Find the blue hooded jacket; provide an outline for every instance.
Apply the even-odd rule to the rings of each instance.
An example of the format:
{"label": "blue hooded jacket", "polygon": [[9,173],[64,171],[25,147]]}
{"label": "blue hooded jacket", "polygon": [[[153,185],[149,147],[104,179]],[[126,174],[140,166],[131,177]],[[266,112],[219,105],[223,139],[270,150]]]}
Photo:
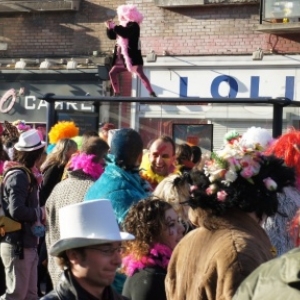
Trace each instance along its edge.
{"label": "blue hooded jacket", "polygon": [[140,200],[150,196],[150,192],[151,188],[146,181],[141,178],[138,171],[133,172],[124,170],[115,164],[114,156],[110,154],[110,158],[112,162],[109,162],[100,178],[89,188],[85,196],[85,201],[99,199],[108,199],[111,201],[118,223],[121,224],[124,220],[131,205],[138,202]]}

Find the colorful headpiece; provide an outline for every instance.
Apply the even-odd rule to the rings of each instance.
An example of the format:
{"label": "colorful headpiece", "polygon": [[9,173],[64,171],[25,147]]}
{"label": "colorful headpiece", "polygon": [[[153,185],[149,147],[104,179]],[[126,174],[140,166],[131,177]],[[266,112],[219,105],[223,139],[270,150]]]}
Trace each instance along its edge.
{"label": "colorful headpiece", "polygon": [[237,207],[246,212],[256,212],[257,216],[261,218],[265,215],[269,216],[275,214],[277,210],[278,202],[276,193],[281,191],[284,186],[293,185],[295,180],[295,173],[293,169],[284,165],[284,161],[274,156],[264,156],[259,150],[261,146],[255,143],[252,149],[250,146],[244,147],[240,140],[235,140],[232,144],[228,144],[220,151],[212,154],[212,158],[206,162],[202,173],[197,175],[197,183],[198,189],[193,189],[190,204],[193,207],[200,207],[206,209],[210,209],[218,214],[224,212],[229,208]]}
{"label": "colorful headpiece", "polygon": [[14,125],[17,129],[20,134],[26,131],[31,129],[31,126],[26,124],[27,123],[23,120],[17,120],[13,122],[12,125]]}
{"label": "colorful headpiece", "polygon": [[300,187],[300,131],[293,128],[281,136],[266,150],[266,154],[274,155],[277,157],[282,158],[287,166],[294,167],[296,171],[297,183],[298,187]]}
{"label": "colorful headpiece", "polygon": [[77,136],[79,132],[79,128],[77,127],[76,126],[74,122],[70,121],[61,121],[54,125],[50,130],[48,134],[49,138],[49,142],[52,144],[56,144],[60,139],[67,138],[71,138]]}
{"label": "colorful headpiece", "polygon": [[117,12],[119,20],[121,21],[125,21],[129,22],[129,21],[138,23],[140,25],[143,20],[143,15],[138,11],[136,6],[131,4],[127,4],[129,5],[122,5],[117,8]]}

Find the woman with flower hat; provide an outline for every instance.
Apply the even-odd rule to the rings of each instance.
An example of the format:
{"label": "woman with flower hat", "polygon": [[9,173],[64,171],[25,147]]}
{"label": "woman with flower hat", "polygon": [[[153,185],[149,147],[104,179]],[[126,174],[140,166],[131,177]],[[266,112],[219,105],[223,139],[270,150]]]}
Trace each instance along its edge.
{"label": "woman with flower hat", "polygon": [[268,216],[274,215],[277,211],[278,203],[276,192],[281,191],[283,187],[293,184],[295,177],[294,170],[284,165],[283,161],[273,156],[264,156],[254,147],[244,147],[238,138],[226,145],[223,150],[218,153],[213,153],[212,158],[205,163],[204,171],[195,176],[191,175],[193,182],[189,203],[191,207],[189,214],[191,222],[197,227],[181,240],[173,252],[168,269],[166,280],[166,287],[167,299],[177,300],[186,299],[192,300],[205,299],[231,299],[242,280],[258,266],[274,257],[273,248],[267,235],[261,227],[262,221]]}

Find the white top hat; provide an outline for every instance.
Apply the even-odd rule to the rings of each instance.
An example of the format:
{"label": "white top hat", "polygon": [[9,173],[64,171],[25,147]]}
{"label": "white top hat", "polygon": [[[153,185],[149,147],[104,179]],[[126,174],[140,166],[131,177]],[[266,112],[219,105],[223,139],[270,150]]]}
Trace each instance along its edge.
{"label": "white top hat", "polygon": [[41,140],[40,136],[37,130],[33,129],[31,129],[29,130],[24,132],[19,136],[19,140],[18,141],[14,146],[15,149],[19,151],[31,151],[39,149],[43,147],[45,147],[46,143],[42,141]]}
{"label": "white top hat", "polygon": [[134,236],[125,232],[120,232],[110,200],[99,199],[101,200],[92,200],[66,206],[59,210],[60,234],[60,239],[50,247],[50,254],[53,256],[58,256],[64,251],[70,249],[119,241],[130,240],[134,239]]}

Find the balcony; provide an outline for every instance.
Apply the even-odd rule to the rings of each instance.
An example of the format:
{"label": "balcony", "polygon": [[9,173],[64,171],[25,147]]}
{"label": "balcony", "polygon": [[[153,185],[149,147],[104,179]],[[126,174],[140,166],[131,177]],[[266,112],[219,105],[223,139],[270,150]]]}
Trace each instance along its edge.
{"label": "balcony", "polygon": [[41,12],[52,11],[78,11],[80,4],[80,0],[52,0],[48,1],[42,0],[7,0],[9,1],[4,0],[0,0],[0,13],[9,13],[24,12],[28,12],[28,13],[37,11]]}

